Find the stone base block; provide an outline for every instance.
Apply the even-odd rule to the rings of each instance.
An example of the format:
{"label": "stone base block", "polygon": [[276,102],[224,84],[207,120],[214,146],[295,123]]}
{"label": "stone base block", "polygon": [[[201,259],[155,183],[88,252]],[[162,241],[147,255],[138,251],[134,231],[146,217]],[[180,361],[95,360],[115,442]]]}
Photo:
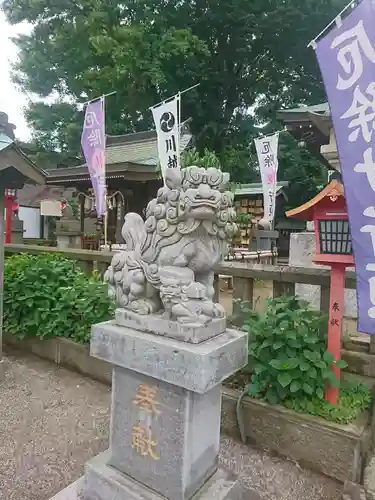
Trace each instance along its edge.
{"label": "stone base block", "polygon": [[151,333],[195,344],[202,342],[225,332],[226,328],[226,318],[216,318],[205,325],[197,324],[185,324],[175,321],[171,321],[165,318],[161,314],[147,315],[143,315],[124,309],[116,309],[115,322],[120,326],[127,327],[147,333]]}
{"label": "stone base block", "polygon": [[70,231],[63,232],[61,231],[56,234],[57,243],[57,247],[60,249],[73,248],[77,248],[75,249],[81,248],[81,233],[79,232],[68,232]]}
{"label": "stone base block", "polygon": [[[85,482],[81,494],[82,500],[173,500],[157,494],[150,489],[133,480],[115,469],[107,465],[108,455],[104,452],[87,463],[85,474]],[[192,498],[191,500],[243,500],[242,487],[236,480],[231,473],[219,469]]]}
{"label": "stone base block", "polygon": [[235,372],[245,366],[248,361],[247,336],[246,332],[227,329],[224,333],[199,344],[194,344],[138,331],[134,329],[118,326],[113,320],[92,326],[90,350],[92,356],[110,363],[198,393],[204,394],[219,384]]}
{"label": "stone base block", "polygon": [[[107,454],[103,453],[86,464],[86,475],[63,490],[50,500],[172,500],[159,495],[111,467],[106,466]],[[231,473],[221,469],[220,468],[190,500],[260,500],[260,496],[256,493],[244,489]]]}

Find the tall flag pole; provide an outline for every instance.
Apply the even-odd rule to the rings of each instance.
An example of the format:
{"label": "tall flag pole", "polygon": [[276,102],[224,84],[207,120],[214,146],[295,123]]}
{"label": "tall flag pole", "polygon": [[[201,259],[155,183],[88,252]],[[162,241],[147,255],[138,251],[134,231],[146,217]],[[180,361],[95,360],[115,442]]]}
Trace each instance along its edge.
{"label": "tall flag pole", "polygon": [[254,140],[257,152],[262,183],[264,202],[264,216],[263,223],[267,224],[272,229],[274,224],[276,202],[277,186],[278,160],[278,152],[279,132],[276,133],[260,138]]}
{"label": "tall flag pole", "polygon": [[350,3],[318,37],[309,44],[314,48],[321,70],[330,106],[340,162],[350,225],[355,266],[358,309],[358,331],[375,334],[375,28],[375,0],[363,0]]}

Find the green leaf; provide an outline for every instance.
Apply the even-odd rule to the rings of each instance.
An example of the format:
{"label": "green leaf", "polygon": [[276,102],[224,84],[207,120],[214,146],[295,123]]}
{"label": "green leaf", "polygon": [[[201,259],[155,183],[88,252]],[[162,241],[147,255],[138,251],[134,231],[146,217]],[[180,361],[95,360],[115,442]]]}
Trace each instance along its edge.
{"label": "green leaf", "polygon": [[265,339],[262,343],[259,348],[259,350],[261,350],[272,345],[272,339]]}
{"label": "green leaf", "polygon": [[275,359],[270,362],[270,365],[274,368],[281,371],[292,370],[298,366],[299,362],[298,358],[286,358],[282,359]]}
{"label": "green leaf", "polygon": [[290,347],[295,348],[297,349],[302,347],[302,343],[299,340],[289,339],[287,342]]}
{"label": "green leaf", "polygon": [[289,371],[290,374],[294,380],[299,380],[304,375],[299,368],[298,366],[297,368]]}
{"label": "green leaf", "polygon": [[256,374],[260,374],[264,372],[265,370],[266,372],[268,368],[266,366],[259,364],[257,364],[254,369],[254,370]]}
{"label": "green leaf", "polygon": [[259,345],[257,342],[253,342],[249,344],[249,352],[253,352],[252,353],[256,352]]}
{"label": "green leaf", "polygon": [[282,348],[284,346],[284,342],[282,341],[277,341],[273,343],[273,348],[274,350],[278,350]]}
{"label": "green leaf", "polygon": [[335,388],[339,388],[340,386],[340,381],[335,375],[332,371],[327,374],[327,379],[330,385]]}
{"label": "green leaf", "polygon": [[300,368],[302,372],[307,372],[310,368],[310,364],[305,361],[301,361],[299,365]]}
{"label": "green leaf", "polygon": [[297,339],[297,335],[295,331],[291,330],[286,333],[286,338],[289,340],[295,340]]}
{"label": "green leaf", "polygon": [[292,381],[292,378],[290,374],[286,372],[285,373],[281,373],[277,376],[277,380],[282,387],[284,388],[288,386]]}
{"label": "green leaf", "polygon": [[306,405],[306,411],[311,414],[314,414],[315,410],[315,408],[313,402],[309,401],[308,401]]}
{"label": "green leaf", "polygon": [[313,352],[315,351],[308,350],[304,350],[303,353],[306,359],[312,362],[318,361],[317,360],[317,353]]}
{"label": "green leaf", "polygon": [[343,360],[338,360],[335,362],[335,366],[339,369],[344,369],[349,365]]}
{"label": "green leaf", "polygon": [[304,342],[307,344],[315,344],[320,340],[316,337],[314,336],[305,336],[304,338]]}
{"label": "green leaf", "polygon": [[315,361],[315,366],[320,369],[323,370],[327,369],[327,365],[324,361],[320,360],[316,362]]}
{"label": "green leaf", "polygon": [[280,400],[281,401],[285,400],[289,395],[289,391],[287,387],[285,387],[285,388],[280,385],[277,385],[276,389]]}
{"label": "green leaf", "polygon": [[308,373],[309,377],[315,379],[317,378],[318,374],[316,369],[315,368],[311,368]]}
{"label": "green leaf", "polygon": [[270,361],[269,365],[277,370],[282,370],[283,364],[283,362],[277,359],[274,359]]}
{"label": "green leaf", "polygon": [[249,384],[248,389],[248,395],[251,396],[257,396],[260,392],[260,387],[259,383],[251,383],[253,384]]}
{"label": "green leaf", "polygon": [[275,388],[272,388],[268,389],[265,395],[265,399],[272,405],[274,405],[278,403],[280,399],[278,394]]}
{"label": "green leaf", "polygon": [[323,356],[323,360],[329,365],[330,365],[334,362],[334,358],[332,354],[330,352],[326,351]]}
{"label": "green leaf", "polygon": [[319,399],[324,399],[324,392],[321,388],[317,388],[315,392]]}
{"label": "green leaf", "polygon": [[287,363],[288,365],[288,369],[292,370],[293,369],[297,368],[299,366],[300,362],[299,358],[290,358]]}
{"label": "green leaf", "polygon": [[297,357],[297,353],[296,349],[291,348],[288,346],[287,345],[285,351],[287,356],[291,358],[293,358]]}
{"label": "green leaf", "polygon": [[310,385],[306,383],[304,383],[302,387],[305,393],[309,395],[312,395],[314,391],[313,387]]}
{"label": "green leaf", "polygon": [[259,359],[262,363],[266,364],[270,362],[273,358],[274,357],[272,352],[270,348],[265,348],[260,352]]}
{"label": "green leaf", "polygon": [[299,381],[293,381],[290,386],[290,389],[291,393],[295,393],[299,391],[301,389],[302,385]]}

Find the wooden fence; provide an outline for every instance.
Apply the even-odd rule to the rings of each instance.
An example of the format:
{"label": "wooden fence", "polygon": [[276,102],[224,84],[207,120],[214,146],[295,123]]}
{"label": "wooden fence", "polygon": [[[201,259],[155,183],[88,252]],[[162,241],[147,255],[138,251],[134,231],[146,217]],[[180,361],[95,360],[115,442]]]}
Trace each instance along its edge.
{"label": "wooden fence", "polygon": [[[232,284],[234,305],[237,299],[246,300],[252,303],[254,296],[254,285],[256,280],[272,282],[272,295],[275,297],[283,295],[295,295],[295,283],[321,286],[321,301],[320,310],[328,314],[329,308],[330,271],[318,268],[312,269],[296,268],[288,266],[276,266],[233,261],[224,263],[216,269],[215,284],[216,301],[220,300],[220,282],[219,277],[229,277]],[[56,250],[56,248],[17,244],[6,244],[5,249],[6,255],[25,252],[32,254],[51,253],[62,253],[66,258],[75,260],[90,275],[95,269],[103,276],[111,261],[113,253],[106,251],[94,251],[75,249]],[[355,288],[355,273],[347,270],[345,288]]]}
{"label": "wooden fence", "polygon": [[[304,284],[320,286],[321,292],[320,297],[320,310],[325,313],[329,313],[329,301],[330,271],[325,269],[313,268],[304,268],[285,266],[275,266],[256,264],[249,266],[244,265],[239,262],[230,262],[220,266],[218,270],[218,274],[232,276],[233,284],[233,300],[239,299],[248,301],[252,304],[254,296],[254,284],[255,280],[266,281],[272,282],[272,296],[277,297],[283,295],[287,295],[291,296],[295,295],[295,284]],[[346,277],[345,288],[354,289],[356,285],[354,271],[347,271]],[[219,298],[220,294],[218,277],[216,280],[216,297]]]}

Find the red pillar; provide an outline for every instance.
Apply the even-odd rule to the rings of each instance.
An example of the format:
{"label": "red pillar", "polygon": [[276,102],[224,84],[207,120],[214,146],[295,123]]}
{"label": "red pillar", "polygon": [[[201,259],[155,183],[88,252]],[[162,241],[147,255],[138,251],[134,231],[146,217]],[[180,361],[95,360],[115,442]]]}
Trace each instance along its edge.
{"label": "red pillar", "polygon": [[12,222],[13,214],[12,210],[13,202],[14,201],[12,197],[5,195],[5,209],[6,213],[5,228],[5,243],[11,243],[12,241]]}
{"label": "red pillar", "polygon": [[[344,305],[345,268],[343,264],[333,264],[331,266],[330,297],[330,306],[328,332],[328,342],[327,351],[331,353],[336,361],[341,359],[341,339]],[[330,403],[334,405],[337,404],[339,389],[331,386],[326,389],[325,399]],[[334,366],[333,371],[337,378],[340,378],[340,370]]]}

